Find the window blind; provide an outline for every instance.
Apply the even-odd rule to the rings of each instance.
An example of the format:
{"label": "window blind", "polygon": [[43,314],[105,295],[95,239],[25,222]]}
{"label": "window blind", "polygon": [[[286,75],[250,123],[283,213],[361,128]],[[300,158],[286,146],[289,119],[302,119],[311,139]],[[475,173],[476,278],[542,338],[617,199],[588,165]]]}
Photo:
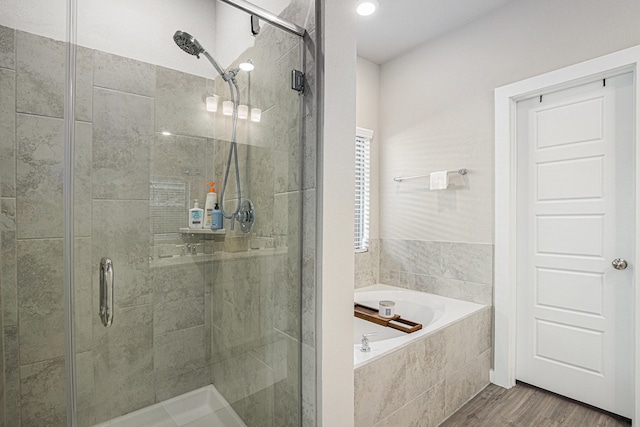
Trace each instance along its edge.
{"label": "window blind", "polygon": [[370,138],[360,136],[356,136],[355,145],[355,183],[354,242],[355,250],[359,252],[368,250],[369,245],[369,214],[370,192]]}

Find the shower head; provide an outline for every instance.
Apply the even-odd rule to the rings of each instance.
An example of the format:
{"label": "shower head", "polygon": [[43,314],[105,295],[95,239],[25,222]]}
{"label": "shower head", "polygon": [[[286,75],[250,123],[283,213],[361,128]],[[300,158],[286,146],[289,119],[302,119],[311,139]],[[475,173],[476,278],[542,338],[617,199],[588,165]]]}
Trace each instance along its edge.
{"label": "shower head", "polygon": [[204,48],[200,44],[193,36],[185,32],[179,30],[175,32],[173,38],[175,43],[185,52],[191,55],[195,56],[199,59],[201,54],[206,57],[226,82],[231,78],[224,70]]}
{"label": "shower head", "polygon": [[199,55],[205,51],[203,47],[199,43],[196,39],[189,34],[185,32],[177,30],[173,37],[175,42],[182,50],[191,55],[193,55],[199,58]]}

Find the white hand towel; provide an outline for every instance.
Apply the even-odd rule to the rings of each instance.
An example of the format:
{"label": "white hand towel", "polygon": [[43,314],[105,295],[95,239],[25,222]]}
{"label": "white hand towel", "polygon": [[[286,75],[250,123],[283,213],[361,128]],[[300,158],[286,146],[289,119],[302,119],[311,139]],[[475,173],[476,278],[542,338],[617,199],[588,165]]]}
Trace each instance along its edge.
{"label": "white hand towel", "polygon": [[445,189],[448,187],[448,171],[442,171],[434,172],[430,174],[430,190],[434,190]]}

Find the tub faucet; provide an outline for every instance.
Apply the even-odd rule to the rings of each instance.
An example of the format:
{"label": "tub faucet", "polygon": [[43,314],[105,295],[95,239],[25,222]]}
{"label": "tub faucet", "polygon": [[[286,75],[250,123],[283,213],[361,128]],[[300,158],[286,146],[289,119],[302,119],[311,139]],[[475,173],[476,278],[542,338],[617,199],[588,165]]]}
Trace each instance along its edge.
{"label": "tub faucet", "polygon": [[365,352],[370,352],[371,350],[370,346],[369,345],[369,336],[377,335],[379,333],[377,332],[371,332],[373,333],[368,333],[362,334],[361,345],[360,351]]}

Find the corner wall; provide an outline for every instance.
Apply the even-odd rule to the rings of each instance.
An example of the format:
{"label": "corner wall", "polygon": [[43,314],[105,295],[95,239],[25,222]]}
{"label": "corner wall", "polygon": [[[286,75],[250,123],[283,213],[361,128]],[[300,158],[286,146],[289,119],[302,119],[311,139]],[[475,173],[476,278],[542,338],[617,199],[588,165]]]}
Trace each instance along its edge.
{"label": "corner wall", "polygon": [[319,261],[317,278],[320,285],[318,296],[319,324],[318,363],[320,384],[318,389],[319,409],[318,426],[335,426],[348,427],[353,425],[354,398],[352,338],[352,329],[344,326],[352,324],[353,311],[353,211],[355,196],[354,191],[340,191],[341,188],[354,188],[355,134],[356,19],[352,2],[332,1],[317,1],[318,28],[322,31],[318,40],[318,86],[319,104],[318,139],[319,143],[318,160],[318,257]]}

